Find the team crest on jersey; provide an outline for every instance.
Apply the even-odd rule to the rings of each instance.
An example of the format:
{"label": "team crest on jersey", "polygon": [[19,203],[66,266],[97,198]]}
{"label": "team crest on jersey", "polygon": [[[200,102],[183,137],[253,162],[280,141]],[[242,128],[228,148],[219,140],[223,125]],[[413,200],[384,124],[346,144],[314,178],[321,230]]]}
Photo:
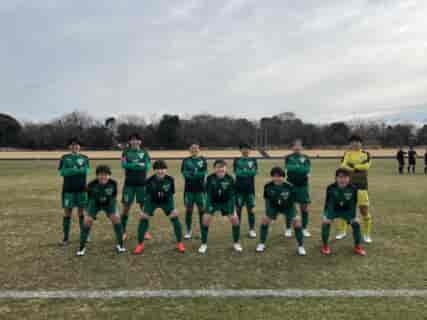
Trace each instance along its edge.
{"label": "team crest on jersey", "polygon": [[283,191],[285,192],[281,192],[280,196],[283,200],[287,200],[289,198],[289,194],[291,194],[287,191]]}
{"label": "team crest on jersey", "polygon": [[198,166],[201,168],[202,168],[204,164],[203,160],[199,160],[198,162]]}
{"label": "team crest on jersey", "polygon": [[171,188],[171,185],[169,184],[164,184],[162,187],[162,188],[164,192],[168,192]]}
{"label": "team crest on jersey", "polygon": [[348,192],[346,193],[344,193],[344,197],[347,201],[352,199],[352,195],[353,197],[352,193]]}
{"label": "team crest on jersey", "polygon": [[301,157],[300,160],[300,161],[302,164],[305,163],[306,160],[305,157]]}
{"label": "team crest on jersey", "polygon": [[81,166],[84,164],[84,160],[80,158],[78,160],[77,158],[77,163],[80,167]]}
{"label": "team crest on jersey", "polygon": [[223,181],[225,182],[221,182],[221,187],[224,189],[228,188],[229,184],[229,182]]}
{"label": "team crest on jersey", "polygon": [[109,188],[105,189],[105,191],[106,195],[111,196],[113,193],[113,189],[112,188]]}
{"label": "team crest on jersey", "polygon": [[248,166],[251,170],[254,166],[254,165],[253,161],[248,161]]}

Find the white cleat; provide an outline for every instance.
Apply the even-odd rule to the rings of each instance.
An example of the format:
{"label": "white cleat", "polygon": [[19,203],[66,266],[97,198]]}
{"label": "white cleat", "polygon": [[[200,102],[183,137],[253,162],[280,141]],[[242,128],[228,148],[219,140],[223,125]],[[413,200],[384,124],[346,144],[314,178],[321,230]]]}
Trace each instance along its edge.
{"label": "white cleat", "polygon": [[299,246],[297,249],[297,254],[300,256],[306,256],[306,251],[304,247],[303,246]]}
{"label": "white cleat", "polygon": [[372,237],[371,239],[370,235],[364,235],[363,238],[364,243],[370,244],[371,242],[372,244]]}
{"label": "white cleat", "polygon": [[304,237],[308,237],[307,238],[311,237],[311,233],[306,229],[303,229],[303,233]]}
{"label": "white cleat", "polygon": [[346,232],[338,232],[340,233],[336,234],[336,240],[341,240],[345,238],[346,238],[347,235]]}
{"label": "white cleat", "polygon": [[293,234],[292,229],[285,229],[284,235],[287,239],[288,238],[292,237]]}
{"label": "white cleat", "polygon": [[250,237],[248,238],[255,239],[257,236],[257,234],[255,230],[250,230],[248,236]]}
{"label": "white cleat", "polygon": [[77,251],[76,255],[79,256],[84,256],[86,252],[86,248],[84,248],[82,249],[78,251]]}
{"label": "white cleat", "polygon": [[184,235],[184,239],[187,240],[191,240],[192,238],[192,231],[189,231]]}
{"label": "white cleat", "polygon": [[122,246],[118,245],[116,245],[116,249],[117,253],[120,253],[118,254],[126,252],[126,248]]}
{"label": "white cleat", "polygon": [[259,244],[258,244],[256,248],[256,252],[259,252],[260,253],[265,251],[265,244],[261,243]]}
{"label": "white cleat", "polygon": [[243,249],[240,243],[234,243],[233,246],[234,251],[239,252],[239,253],[243,251]]}
{"label": "white cleat", "polygon": [[201,254],[205,254],[207,252],[208,248],[209,247],[205,244],[203,244],[199,247],[198,252]]}

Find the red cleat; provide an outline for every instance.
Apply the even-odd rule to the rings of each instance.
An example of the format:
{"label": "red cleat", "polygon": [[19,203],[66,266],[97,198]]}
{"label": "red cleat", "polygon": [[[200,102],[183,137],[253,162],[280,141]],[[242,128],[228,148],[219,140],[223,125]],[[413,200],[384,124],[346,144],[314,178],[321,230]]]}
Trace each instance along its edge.
{"label": "red cleat", "polygon": [[321,253],[325,255],[329,255],[331,254],[331,250],[329,246],[325,245],[323,247],[322,245],[321,252]]}
{"label": "red cleat", "polygon": [[144,250],[144,243],[140,243],[142,244],[138,244],[136,248],[134,249],[133,254],[136,255],[142,254]]}
{"label": "red cleat", "polygon": [[185,248],[184,243],[181,242],[176,244],[178,245],[176,246],[177,250],[181,253],[184,253],[185,252]]}
{"label": "red cleat", "polygon": [[146,240],[152,240],[152,235],[148,232],[146,232],[144,238]]}
{"label": "red cleat", "polygon": [[358,245],[360,246],[356,246],[354,249],[354,253],[361,256],[365,256],[366,255],[366,251],[365,250],[362,246]]}

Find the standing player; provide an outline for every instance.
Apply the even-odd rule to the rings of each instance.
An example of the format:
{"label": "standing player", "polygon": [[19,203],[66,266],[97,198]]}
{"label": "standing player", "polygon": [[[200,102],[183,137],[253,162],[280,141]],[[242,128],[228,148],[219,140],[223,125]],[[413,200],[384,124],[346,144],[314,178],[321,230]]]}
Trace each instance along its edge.
{"label": "standing player", "polygon": [[247,144],[241,144],[240,149],[242,156],[234,160],[233,166],[236,179],[236,210],[240,223],[242,220],[241,216],[243,208],[246,207],[249,225],[249,238],[256,238],[255,223],[255,217],[254,210],[256,197],[255,194],[255,177],[258,171],[257,159],[250,157],[251,147]]}
{"label": "standing player", "polygon": [[401,148],[397,151],[396,158],[398,162],[398,168],[399,174],[403,174],[403,172],[405,164],[405,158],[406,152]]}
{"label": "standing player", "polygon": [[[145,185],[147,173],[150,169],[151,165],[151,160],[147,151],[141,148],[142,140],[139,134],[135,133],[129,136],[129,147],[123,151],[121,160],[123,169],[125,170],[125,180],[122,198],[123,207],[121,219],[124,234],[123,236],[124,240],[128,239],[126,231],[130,210],[132,205],[135,200],[139,205],[142,212],[145,196]],[[147,232],[147,239],[152,238]]]}
{"label": "standing player", "polygon": [[144,250],[144,238],[149,226],[149,220],[154,214],[157,209],[161,209],[170,220],[173,227],[177,242],[176,248],[180,252],[185,252],[185,247],[182,241],[182,227],[178,217],[178,213],[175,207],[174,199],[175,189],[174,179],[167,174],[167,167],[166,162],[162,160],[159,160],[154,163],[153,168],[156,172],[147,180],[146,189],[146,196],[143,211],[140,216],[140,220],[138,230],[138,244],[132,254],[141,254]]}
{"label": "standing player", "polygon": [[[309,184],[309,179],[311,168],[311,163],[309,157],[303,154],[303,145],[301,140],[296,139],[292,147],[293,153],[287,156],[285,160],[285,167],[287,171],[287,180],[294,186],[296,197],[296,201],[300,207],[303,232],[305,237],[310,237],[311,235],[307,228],[309,221],[309,207],[311,200],[310,201]],[[292,236],[291,222],[287,219],[286,224],[285,236],[288,237]]]}
{"label": "standing player", "polygon": [[207,177],[207,197],[206,212],[203,217],[202,235],[201,240],[202,243],[198,251],[202,254],[206,253],[208,248],[207,244],[209,227],[213,215],[218,211],[220,211],[222,215],[228,217],[232,226],[233,248],[236,252],[242,252],[243,250],[240,244],[240,222],[235,210],[235,185],[233,178],[227,172],[227,166],[225,160],[216,160],[214,163],[215,172]]}
{"label": "standing player", "polygon": [[184,204],[186,208],[186,214],[185,219],[187,232],[183,238],[188,240],[192,238],[192,219],[194,206],[197,206],[199,218],[200,231],[201,228],[205,204],[205,180],[207,173],[207,160],[202,156],[200,156],[200,149],[199,144],[193,143],[190,147],[190,157],[185,158],[182,162],[181,168],[181,172],[185,179],[184,198]]}
{"label": "standing player", "polygon": [[414,146],[410,146],[408,153],[408,174],[412,173],[415,174],[416,165],[417,153],[413,147]]}
{"label": "standing player", "polygon": [[122,253],[126,251],[123,245],[123,233],[120,218],[117,212],[117,182],[111,178],[111,170],[109,166],[103,165],[99,165],[96,169],[96,174],[97,178],[88,185],[88,193],[89,201],[87,210],[88,214],[85,219],[85,223],[81,229],[80,242],[80,248],[76,256],[84,256],[86,252],[86,244],[93,222],[97,218],[97,214],[101,211],[104,211],[112,223],[116,237],[117,242],[116,249],[117,253]]}
{"label": "standing player", "polygon": [[360,225],[356,217],[358,190],[350,182],[350,173],[347,169],[339,168],[336,172],[335,183],[329,185],[327,189],[321,233],[323,245],[321,249],[321,252],[326,255],[330,255],[331,251],[329,244],[330,226],[332,221],[339,218],[352,226],[354,239],[354,252],[359,255],[363,256],[367,254],[360,244],[361,240],[361,234]]}
{"label": "standing player", "polygon": [[69,235],[71,224],[71,220],[73,208],[77,208],[78,212],[80,228],[82,228],[84,220],[84,211],[87,205],[87,194],[86,190],[87,176],[89,172],[89,161],[88,157],[80,153],[81,145],[80,141],[76,138],[71,138],[68,142],[68,146],[71,152],[63,156],[60,161],[59,168],[60,175],[63,177],[62,200],[62,205],[64,209],[63,226],[63,240],[61,244],[65,246],[69,244]]}
{"label": "standing player", "polygon": [[296,194],[294,186],[284,180],[285,176],[285,172],[281,167],[276,167],[271,170],[272,181],[266,184],[264,188],[264,196],[266,207],[266,214],[262,221],[260,229],[261,238],[256,250],[258,252],[265,252],[265,243],[267,239],[269,226],[274,219],[275,221],[279,213],[286,216],[286,219],[290,221],[294,228],[298,245],[297,248],[297,254],[301,256],[307,255],[305,249],[303,246],[303,241],[304,237],[300,220],[296,216],[296,209],[295,205],[296,201]]}
{"label": "standing player", "polygon": [[[358,192],[357,198],[358,200],[358,205],[362,218],[362,232],[364,243],[371,243],[372,241],[371,237],[372,219],[369,209],[370,205],[368,191],[368,171],[371,165],[371,161],[370,154],[362,149],[362,138],[354,134],[350,139],[351,149],[345,153],[341,164],[342,168],[349,170],[351,174],[351,183],[357,188]],[[338,225],[338,233],[336,236],[337,241],[346,237],[347,224],[344,220],[340,219]]]}

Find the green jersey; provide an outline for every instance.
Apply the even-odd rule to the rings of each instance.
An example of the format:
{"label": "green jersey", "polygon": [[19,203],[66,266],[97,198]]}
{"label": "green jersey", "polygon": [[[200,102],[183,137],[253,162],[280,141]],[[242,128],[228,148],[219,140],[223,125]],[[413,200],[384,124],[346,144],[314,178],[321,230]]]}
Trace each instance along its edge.
{"label": "green jersey", "polygon": [[297,153],[292,153],[285,158],[285,168],[287,171],[287,180],[292,184],[296,186],[304,186],[308,185],[308,177],[311,170],[311,163],[309,158],[305,155]]}
{"label": "green jersey", "polygon": [[234,201],[235,187],[234,179],[228,173],[224,177],[220,177],[215,174],[208,175],[206,188],[207,190],[207,198],[208,206],[212,204],[225,203]]}
{"label": "green jersey", "polygon": [[93,204],[96,208],[108,208],[115,205],[116,200],[118,191],[117,186],[117,182],[111,178],[106,184],[102,184],[96,179],[89,183],[88,188],[89,203]]}
{"label": "green jersey", "polygon": [[64,179],[63,188],[63,192],[65,193],[84,192],[86,189],[87,176],[89,172],[89,161],[88,157],[79,153],[71,153],[63,156],[60,161],[59,166],[59,170],[60,174]]}
{"label": "green jersey", "polygon": [[356,214],[357,206],[357,188],[352,185],[348,185],[347,187],[341,188],[336,183],[332,183],[334,184],[329,185],[327,189],[325,205],[325,210],[331,213],[336,212],[334,213],[345,212],[352,213]]}
{"label": "green jersey", "polygon": [[241,157],[235,159],[233,164],[234,172],[236,176],[236,193],[252,194],[256,193],[255,192],[255,177],[258,172],[258,167],[256,158],[245,157]]}
{"label": "green jersey", "polygon": [[175,193],[175,185],[173,177],[167,175],[163,178],[158,177],[157,175],[153,175],[147,180],[146,187],[146,199],[151,203],[161,204],[166,203],[173,201],[173,197]]}
{"label": "green jersey", "polygon": [[151,160],[148,153],[142,149],[132,149],[130,148],[123,151],[122,158],[122,168],[125,169],[125,186],[141,186],[145,185],[147,173],[151,166]]}
{"label": "green jersey", "polygon": [[295,193],[294,189],[292,185],[286,182],[279,184],[275,184],[273,181],[268,183],[264,187],[264,197],[267,207],[273,208],[279,211],[288,211],[294,207],[296,199]]}
{"label": "green jersey", "polygon": [[207,160],[203,157],[186,157],[182,162],[181,168],[181,172],[184,177],[185,181],[185,185],[184,192],[191,192],[195,193],[204,192],[205,188],[205,180],[207,173]]}

